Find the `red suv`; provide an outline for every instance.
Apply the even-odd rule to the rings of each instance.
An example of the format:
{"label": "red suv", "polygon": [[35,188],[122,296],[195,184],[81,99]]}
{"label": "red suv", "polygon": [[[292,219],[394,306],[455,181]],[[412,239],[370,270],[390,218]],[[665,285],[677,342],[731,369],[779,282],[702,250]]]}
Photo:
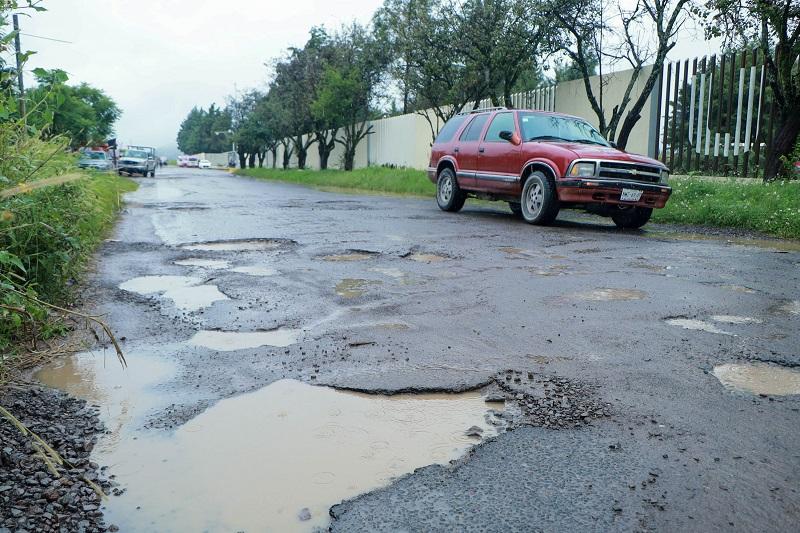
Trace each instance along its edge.
{"label": "red suv", "polygon": [[594,213],[611,217],[620,228],[639,228],[648,222],[654,208],[663,208],[671,194],[671,188],[666,185],[669,171],[661,162],[647,157],[625,153],[607,141],[584,119],[564,114],[527,110],[508,110],[504,108],[490,108],[458,114],[446,123],[433,144],[428,176],[437,186],[437,203],[443,211],[459,211],[469,195],[484,199],[507,201],[512,211],[530,224],[547,224],[553,221],[561,208],[581,208]]}

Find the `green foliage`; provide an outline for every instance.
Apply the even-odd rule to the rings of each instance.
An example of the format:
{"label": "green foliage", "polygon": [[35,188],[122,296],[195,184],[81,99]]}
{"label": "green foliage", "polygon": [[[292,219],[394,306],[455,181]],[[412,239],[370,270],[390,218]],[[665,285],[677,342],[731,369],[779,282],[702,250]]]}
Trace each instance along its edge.
{"label": "green foliage", "polygon": [[339,170],[279,170],[262,168],[258,169],[248,169],[238,170],[239,174],[260,179],[281,181],[301,184],[309,186],[357,191],[369,191],[396,194],[430,196],[435,193],[435,187],[428,179],[425,172],[413,169],[401,168],[371,167],[346,172]]}
{"label": "green foliage", "polygon": [[73,149],[94,144],[101,144],[114,133],[113,125],[122,113],[115,102],[102,91],[84,83],[77,86],[66,85],[68,77],[64,71],[57,69],[50,70],[36,69],[34,73],[38,82],[38,86],[26,92],[28,110],[27,121],[29,125],[51,137],[61,136],[69,140],[69,146]]}
{"label": "green foliage", "polygon": [[795,181],[791,182],[782,181],[766,183],[754,180],[724,180],[701,178],[682,178],[672,180],[673,193],[671,198],[664,209],[654,211],[653,221],[659,222],[726,227],[758,231],[781,237],[792,238],[800,238],[800,182]]}
{"label": "green foliage", "polygon": [[192,109],[181,124],[177,137],[178,148],[184,153],[191,154],[204,152],[211,153],[229,152],[231,146],[228,132],[231,127],[231,111],[218,108],[212,103],[208,110],[196,107]]}

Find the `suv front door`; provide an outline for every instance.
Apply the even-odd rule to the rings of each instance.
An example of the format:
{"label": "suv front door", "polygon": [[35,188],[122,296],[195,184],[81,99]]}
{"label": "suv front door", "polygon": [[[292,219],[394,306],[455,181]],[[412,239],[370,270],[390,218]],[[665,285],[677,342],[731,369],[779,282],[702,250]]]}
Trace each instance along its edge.
{"label": "suv front door", "polygon": [[457,176],[460,187],[467,189],[471,189],[475,187],[475,176],[478,166],[478,150],[481,143],[480,139],[489,115],[485,113],[483,114],[476,114],[464,130],[455,144],[454,150],[456,159],[459,167]]}
{"label": "suv front door", "polygon": [[492,192],[507,192],[514,188],[520,176],[521,154],[521,147],[501,138],[500,134],[503,130],[519,134],[514,111],[503,111],[495,114],[478,149],[478,161],[475,184],[475,189]]}

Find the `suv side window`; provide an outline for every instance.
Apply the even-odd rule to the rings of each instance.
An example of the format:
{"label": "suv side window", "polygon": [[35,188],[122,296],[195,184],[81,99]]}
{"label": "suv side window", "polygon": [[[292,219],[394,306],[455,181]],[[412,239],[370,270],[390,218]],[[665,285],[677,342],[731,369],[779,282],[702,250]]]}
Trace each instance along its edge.
{"label": "suv side window", "polygon": [[481,114],[475,116],[469,125],[464,131],[460,137],[460,140],[465,142],[472,141],[477,141],[480,139],[480,135],[488,118],[488,114]]}
{"label": "suv side window", "polygon": [[447,122],[441,129],[436,138],[435,143],[441,143],[450,141],[468,116],[466,115],[457,115],[448,120]]}
{"label": "suv side window", "polygon": [[500,131],[508,131],[515,132],[515,127],[513,113],[509,112],[505,112],[496,114],[488,129],[484,140],[487,142],[507,142],[499,137]]}

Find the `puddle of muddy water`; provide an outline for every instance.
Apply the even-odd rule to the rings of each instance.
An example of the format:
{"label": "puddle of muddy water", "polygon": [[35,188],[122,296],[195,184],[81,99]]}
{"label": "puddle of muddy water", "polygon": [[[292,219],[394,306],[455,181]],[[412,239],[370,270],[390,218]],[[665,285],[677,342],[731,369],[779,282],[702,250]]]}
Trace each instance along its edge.
{"label": "puddle of muddy water", "polygon": [[189,258],[187,259],[174,261],[174,264],[181,266],[191,266],[217,270],[220,269],[225,269],[229,267],[229,261],[198,258]]}
{"label": "puddle of muddy water", "polygon": [[685,241],[716,241],[722,244],[733,245],[747,247],[753,247],[770,250],[776,250],[782,252],[796,252],[800,251],[800,241],[792,240],[762,239],[755,239],[736,237],[722,237],[711,235],[692,233],[688,233],[648,231],[648,235],[656,236],[674,240]]}
{"label": "puddle of muddy water", "polygon": [[326,255],[321,257],[322,260],[332,262],[352,262],[373,259],[378,254],[366,252],[350,252],[352,253]]}
{"label": "puddle of muddy water", "polygon": [[[465,431],[474,425],[482,428],[486,437],[496,433],[484,419],[490,407],[478,393],[378,396],[344,392],[283,379],[255,392],[221,401],[168,436],[150,434],[119,442],[113,452],[97,460],[112,465],[127,493],[108,502],[107,520],[125,530],[198,531],[308,531],[327,527],[329,506],[388,483],[391,479],[432,463],[444,464],[460,456],[479,439],[465,436]],[[304,507],[310,511],[310,519],[303,521],[297,516]]]}
{"label": "puddle of muddy water", "polygon": [[800,301],[791,301],[786,303],[779,306],[778,310],[785,313],[795,315],[800,315]]}
{"label": "puddle of muddy water", "polygon": [[144,276],[132,279],[119,285],[121,289],[143,295],[159,294],[163,297],[172,301],[176,308],[186,311],[196,311],[209,306],[218,301],[230,299],[219,290],[216,285],[202,285],[202,278],[186,276]]}
{"label": "puddle of muddy water", "polygon": [[396,279],[400,279],[406,276],[406,273],[401,270],[397,268],[384,268],[377,267],[368,269],[373,272],[379,273],[392,278]]}
{"label": "puddle of muddy water", "polygon": [[715,315],[710,318],[716,322],[741,325],[744,324],[759,324],[763,323],[763,320],[751,317],[740,316],[726,315]]}
{"label": "puddle of muddy water", "polygon": [[732,333],[722,330],[710,323],[701,320],[684,318],[677,318],[673,319],[668,319],[666,322],[671,325],[690,330],[701,331],[718,334],[727,335],[732,335]]}
{"label": "puddle of muddy water", "polygon": [[263,277],[276,275],[279,273],[277,269],[256,265],[252,265],[248,266],[241,266],[230,269],[233,272],[246,274],[252,276],[263,276]]}
{"label": "puddle of muddy water", "polygon": [[296,343],[302,330],[280,328],[272,331],[247,331],[243,332],[233,331],[221,331],[205,330],[199,331],[187,342],[191,345],[206,348],[217,351],[231,351],[256,348],[261,346],[286,347]]}
{"label": "puddle of muddy water", "polygon": [[274,250],[286,244],[280,240],[260,239],[245,239],[243,240],[228,240],[199,243],[182,245],[181,248],[185,250],[194,251],[253,251]]}
{"label": "puddle of muddy water", "polygon": [[414,252],[407,256],[407,258],[418,262],[429,263],[440,262],[452,259],[451,257],[445,255],[432,253],[428,253]]}
{"label": "puddle of muddy water", "polygon": [[800,372],[775,365],[763,363],[754,363],[752,364],[725,364],[714,367],[713,372],[714,376],[727,388],[742,392],[746,392],[754,394],[775,395],[800,395]]}
{"label": "puddle of muddy water", "polygon": [[599,288],[594,290],[573,294],[573,298],[590,301],[624,301],[641,300],[647,297],[647,293],[641,290],[629,289],[607,288]]}
{"label": "puddle of muddy water", "polygon": [[382,282],[371,280],[346,278],[340,281],[335,288],[336,294],[344,298],[357,298],[366,294],[368,286],[380,284]]}

